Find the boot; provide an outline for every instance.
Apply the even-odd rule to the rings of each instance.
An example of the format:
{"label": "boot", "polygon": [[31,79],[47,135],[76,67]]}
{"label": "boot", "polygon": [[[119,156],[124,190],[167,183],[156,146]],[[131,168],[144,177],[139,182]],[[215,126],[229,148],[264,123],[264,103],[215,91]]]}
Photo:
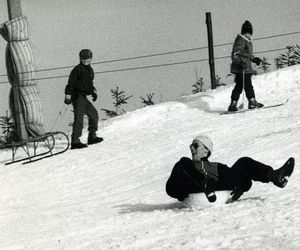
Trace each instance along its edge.
{"label": "boot", "polygon": [[282,167],[276,170],[271,170],[268,177],[271,182],[275,185],[281,188],[284,188],[286,185],[288,181],[288,178],[292,173],[294,169],[295,160],[292,157],[288,159],[288,160]]}
{"label": "boot", "polygon": [[71,149],[79,149],[89,147],[87,145],[82,143],[79,141],[80,142],[72,143],[71,144]]}
{"label": "boot", "polygon": [[88,140],[88,145],[95,144],[99,143],[103,141],[103,138],[101,137],[97,137],[96,133],[89,133]]}
{"label": "boot", "polygon": [[256,98],[253,98],[249,99],[248,107],[249,109],[260,108],[264,106],[262,103],[258,103],[255,99]]}
{"label": "boot", "polygon": [[229,107],[228,106],[228,111],[234,112],[238,110],[237,107],[237,101],[231,101],[231,103]]}

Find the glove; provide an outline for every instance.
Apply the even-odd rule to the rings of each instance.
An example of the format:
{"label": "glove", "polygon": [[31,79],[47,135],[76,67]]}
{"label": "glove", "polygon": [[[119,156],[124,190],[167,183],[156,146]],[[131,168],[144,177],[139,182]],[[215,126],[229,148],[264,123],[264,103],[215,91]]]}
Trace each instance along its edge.
{"label": "glove", "polygon": [[95,93],[92,93],[92,100],[94,103],[97,99],[97,93],[93,92]]}
{"label": "glove", "polygon": [[251,60],[258,66],[261,64],[262,60],[258,57],[255,57]]}
{"label": "glove", "polygon": [[209,201],[210,203],[215,202],[217,198],[214,191],[215,189],[215,185],[216,185],[215,181],[211,179],[207,179],[204,185],[204,192],[206,196],[206,197]]}
{"label": "glove", "polygon": [[68,105],[70,105],[72,103],[71,98],[71,96],[69,95],[65,95],[65,98],[64,103]]}
{"label": "glove", "polygon": [[216,201],[217,199],[216,194],[215,196],[215,192],[212,192],[208,194],[206,192],[205,194],[209,202],[212,203]]}
{"label": "glove", "polygon": [[244,191],[243,189],[239,188],[235,187],[237,188],[233,188],[235,189],[231,192],[230,193],[232,200],[235,201],[237,200],[243,195]]}

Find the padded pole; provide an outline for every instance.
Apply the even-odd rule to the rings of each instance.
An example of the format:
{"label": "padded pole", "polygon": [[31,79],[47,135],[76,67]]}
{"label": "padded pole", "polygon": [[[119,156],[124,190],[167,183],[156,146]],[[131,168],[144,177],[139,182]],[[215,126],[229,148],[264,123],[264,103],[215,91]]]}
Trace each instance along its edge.
{"label": "padded pole", "polygon": [[[24,118],[22,114],[21,106],[20,102],[20,98],[19,91],[20,93],[19,87],[17,83],[13,83],[13,89],[12,87],[13,94],[15,114],[16,124],[17,141],[20,141],[28,138],[25,126]],[[21,1],[22,0],[7,0],[7,4],[9,20],[15,19],[16,18],[22,16]],[[19,79],[18,75],[16,78]]]}

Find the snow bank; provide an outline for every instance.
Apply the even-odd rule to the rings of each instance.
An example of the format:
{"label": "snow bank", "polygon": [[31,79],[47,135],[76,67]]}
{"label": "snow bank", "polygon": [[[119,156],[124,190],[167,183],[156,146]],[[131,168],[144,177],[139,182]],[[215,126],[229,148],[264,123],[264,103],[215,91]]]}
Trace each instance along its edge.
{"label": "snow bank", "polygon": [[[5,167],[4,162],[9,159],[10,152],[1,150],[0,181],[0,249],[157,249],[297,249],[300,245],[300,205],[298,196],[300,175],[297,167],[300,154],[300,65],[257,76],[253,80],[254,86],[258,100],[266,104],[281,101],[288,97],[290,101],[285,105],[277,108],[248,112],[240,114],[221,116],[211,111],[226,109],[229,103],[232,86],[224,87],[201,94],[181,97],[175,102],[170,102],[144,108],[100,123],[99,134],[106,139],[103,143],[80,150],[71,150],[61,155],[28,165],[16,164]],[[174,164],[183,156],[189,157],[189,143],[199,133],[207,133],[214,140],[214,151],[210,159],[230,165],[243,156],[249,156],[278,168],[292,155],[296,160],[295,171],[286,188],[281,190],[270,184],[255,183],[250,191],[243,195],[239,202],[203,209],[186,209],[180,203],[165,194],[165,183]],[[81,140],[86,141],[86,132]]]}

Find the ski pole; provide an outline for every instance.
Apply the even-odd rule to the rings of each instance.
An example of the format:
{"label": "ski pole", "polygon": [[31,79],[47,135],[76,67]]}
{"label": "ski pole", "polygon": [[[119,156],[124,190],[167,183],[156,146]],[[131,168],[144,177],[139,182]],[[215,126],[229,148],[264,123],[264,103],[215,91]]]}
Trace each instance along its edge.
{"label": "ski pole", "polygon": [[245,70],[243,67],[243,107],[244,109],[245,99]]}
{"label": "ski pole", "polygon": [[242,80],[243,87],[242,92],[243,92],[242,103],[239,107],[239,109],[244,109],[245,95],[245,89],[244,91],[245,85],[245,70],[243,67]]}

